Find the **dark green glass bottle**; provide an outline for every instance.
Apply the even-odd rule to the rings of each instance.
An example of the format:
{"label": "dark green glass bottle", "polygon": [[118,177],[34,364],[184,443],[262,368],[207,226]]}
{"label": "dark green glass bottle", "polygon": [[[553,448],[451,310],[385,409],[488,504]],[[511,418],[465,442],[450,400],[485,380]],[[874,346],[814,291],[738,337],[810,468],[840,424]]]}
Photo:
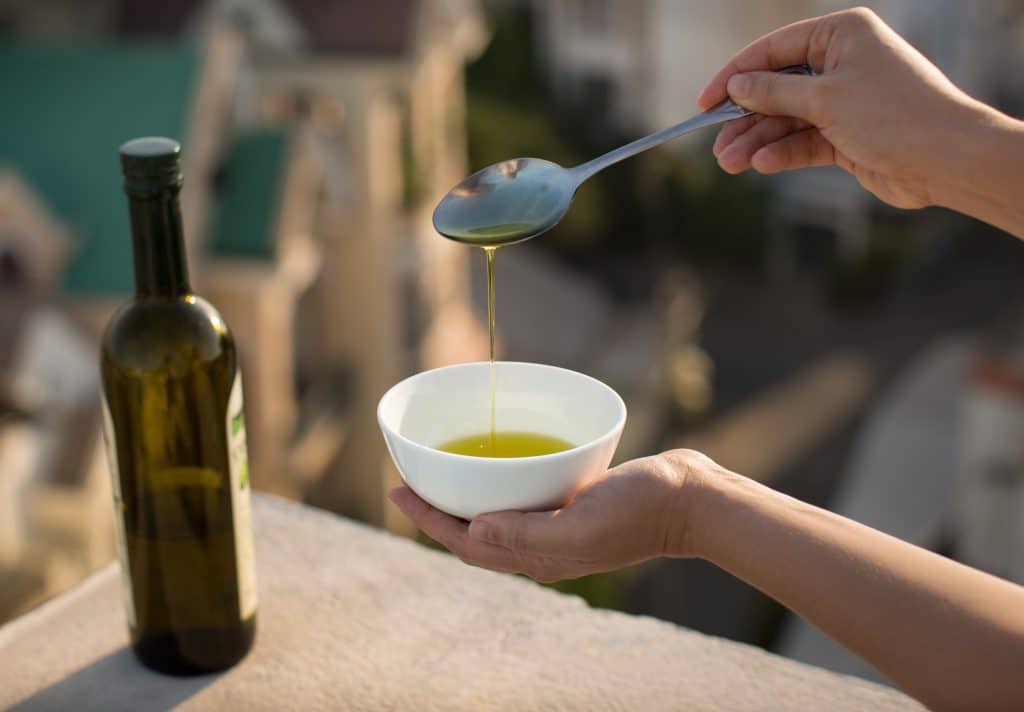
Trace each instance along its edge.
{"label": "dark green glass bottle", "polygon": [[125,190],[129,198],[136,295],[114,315],[103,337],[101,363],[108,456],[111,463],[117,537],[127,615],[134,652],[149,668],[172,674],[195,674],[225,669],[244,657],[254,641],[257,603],[250,521],[250,500],[241,381],[233,340],[226,324],[214,307],[191,292],[188,280],[178,196],[182,181],[178,143],[164,138],[140,138],[122,145],[120,152]]}

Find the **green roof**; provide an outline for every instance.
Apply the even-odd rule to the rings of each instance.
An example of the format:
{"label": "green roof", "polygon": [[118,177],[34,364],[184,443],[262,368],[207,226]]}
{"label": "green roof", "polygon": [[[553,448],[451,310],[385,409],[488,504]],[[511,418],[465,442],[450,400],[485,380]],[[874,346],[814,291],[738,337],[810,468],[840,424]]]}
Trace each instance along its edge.
{"label": "green roof", "polygon": [[182,138],[200,62],[194,49],[186,45],[143,45],[113,42],[67,46],[0,43],[0,96],[0,164],[10,164],[80,239],[64,277],[64,287],[69,293],[107,295],[130,293],[133,283],[127,204],[121,188],[118,158],[118,145],[131,138],[150,134]]}
{"label": "green roof", "polygon": [[281,189],[288,155],[288,133],[282,129],[262,129],[248,132],[236,137],[226,157],[218,179],[218,202],[209,246],[214,254],[254,259],[269,259],[275,254],[275,238]]}

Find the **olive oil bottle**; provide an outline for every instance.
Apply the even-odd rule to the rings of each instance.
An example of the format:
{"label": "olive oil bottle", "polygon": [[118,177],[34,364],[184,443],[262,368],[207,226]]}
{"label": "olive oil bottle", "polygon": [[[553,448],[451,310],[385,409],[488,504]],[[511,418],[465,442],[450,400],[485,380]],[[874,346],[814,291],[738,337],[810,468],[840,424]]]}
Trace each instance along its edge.
{"label": "olive oil bottle", "polygon": [[231,332],[214,307],[191,291],[187,271],[178,196],[182,181],[178,143],[164,138],[140,138],[122,145],[119,155],[129,204],[136,293],[112,318],[103,337],[101,355],[104,420],[114,499],[117,541],[132,648],[137,656],[149,668],[172,674],[196,674],[228,668],[245,656],[254,641],[257,605],[250,518],[250,496],[241,379]]}

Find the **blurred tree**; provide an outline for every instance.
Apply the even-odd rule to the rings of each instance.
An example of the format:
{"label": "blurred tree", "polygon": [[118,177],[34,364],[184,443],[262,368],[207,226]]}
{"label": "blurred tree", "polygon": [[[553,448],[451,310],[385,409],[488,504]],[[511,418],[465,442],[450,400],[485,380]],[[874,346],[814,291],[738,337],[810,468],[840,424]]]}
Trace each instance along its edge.
{"label": "blurred tree", "polygon": [[[729,176],[718,170],[708,150],[706,159],[664,148],[636,157],[594,177],[582,187],[565,219],[539,245],[599,274],[618,256],[670,251],[685,259],[747,267],[759,267],[765,254],[765,198],[757,179]],[[494,15],[494,36],[488,49],[467,72],[469,156],[472,167],[478,168],[513,157],[538,156],[569,167],[636,138],[585,128],[601,121],[583,107],[569,112],[555,110],[533,43],[529,12],[513,8]],[[645,281],[653,285],[657,274]]]}
{"label": "blurred tree", "polygon": [[735,267],[754,268],[761,266],[766,255],[766,196],[761,182],[753,176],[731,176],[719,169],[708,149],[705,158],[668,156],[657,213],[667,224],[666,233],[676,237],[673,241],[680,255],[694,261],[720,263]]}
{"label": "blurred tree", "polygon": [[[467,71],[467,129],[470,166],[475,170],[513,157],[536,156],[567,166],[583,162],[589,154],[563,131],[546,98],[546,87],[532,44],[529,14],[521,9],[509,9],[494,16],[494,33],[488,49]],[[601,190],[589,187],[577,197],[572,209],[547,243],[556,247],[588,248],[601,238],[604,232],[602,204],[604,197]]]}

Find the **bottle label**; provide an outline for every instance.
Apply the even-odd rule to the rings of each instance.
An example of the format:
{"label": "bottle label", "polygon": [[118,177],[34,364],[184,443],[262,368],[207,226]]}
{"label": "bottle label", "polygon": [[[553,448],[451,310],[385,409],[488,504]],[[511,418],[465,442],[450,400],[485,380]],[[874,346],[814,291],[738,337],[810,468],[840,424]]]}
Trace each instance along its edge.
{"label": "bottle label", "polygon": [[226,427],[231,485],[231,494],[238,575],[239,605],[240,615],[244,619],[255,613],[257,606],[257,590],[255,577],[251,519],[251,502],[241,374],[239,369],[236,375],[228,402]]}
{"label": "bottle label", "polygon": [[125,510],[122,495],[114,426],[105,394],[101,396],[106,452],[110,472],[114,509],[114,525],[117,553],[120,566],[122,588],[126,617],[130,627],[135,628],[137,624],[132,590],[124,520]]}

